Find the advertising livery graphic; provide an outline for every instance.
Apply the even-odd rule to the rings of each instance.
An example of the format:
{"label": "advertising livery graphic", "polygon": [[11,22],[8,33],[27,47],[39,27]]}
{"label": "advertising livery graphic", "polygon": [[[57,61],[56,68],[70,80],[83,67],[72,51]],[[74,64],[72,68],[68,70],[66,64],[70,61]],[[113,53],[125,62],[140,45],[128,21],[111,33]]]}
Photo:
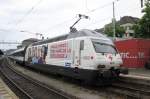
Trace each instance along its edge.
{"label": "advertising livery graphic", "polygon": [[63,43],[58,43],[50,45],[50,58],[65,58],[69,59],[70,58],[71,50],[68,46],[68,43],[66,42],[61,42]]}
{"label": "advertising livery graphic", "polygon": [[45,59],[47,55],[47,46],[43,45],[44,46],[40,46],[29,48],[28,58],[28,62],[32,64],[38,64],[36,63],[41,64],[45,64]]}

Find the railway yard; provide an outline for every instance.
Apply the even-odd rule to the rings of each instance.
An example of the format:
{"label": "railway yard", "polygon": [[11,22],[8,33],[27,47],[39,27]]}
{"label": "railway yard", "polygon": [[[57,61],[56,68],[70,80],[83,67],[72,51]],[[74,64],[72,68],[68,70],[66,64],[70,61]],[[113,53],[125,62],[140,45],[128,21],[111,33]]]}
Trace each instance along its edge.
{"label": "railway yard", "polygon": [[147,76],[139,75],[135,75],[137,74],[132,72],[127,75],[120,75],[120,78],[119,78],[109,86],[91,86],[82,84],[78,81],[65,77],[61,77],[59,76],[42,73],[38,71],[32,69],[28,69],[20,65],[19,65],[7,58],[1,59],[1,61],[0,70],[1,78],[16,95],[17,96],[21,99],[149,99],[150,97],[150,78]]}
{"label": "railway yard", "polygon": [[[150,0],[1,0],[0,5],[0,19],[1,23],[0,30],[0,99],[150,99]],[[87,21],[80,21],[85,20]]]}

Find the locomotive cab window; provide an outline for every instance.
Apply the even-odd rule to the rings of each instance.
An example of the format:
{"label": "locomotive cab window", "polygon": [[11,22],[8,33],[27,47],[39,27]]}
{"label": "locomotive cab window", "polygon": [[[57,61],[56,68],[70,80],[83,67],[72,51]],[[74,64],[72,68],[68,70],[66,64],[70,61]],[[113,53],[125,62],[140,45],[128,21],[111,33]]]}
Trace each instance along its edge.
{"label": "locomotive cab window", "polygon": [[114,46],[107,44],[96,41],[98,42],[95,41],[92,41],[94,48],[97,54],[98,53],[109,53],[116,54],[117,52],[116,48]]}
{"label": "locomotive cab window", "polygon": [[80,43],[80,50],[84,50],[84,40],[81,40]]}

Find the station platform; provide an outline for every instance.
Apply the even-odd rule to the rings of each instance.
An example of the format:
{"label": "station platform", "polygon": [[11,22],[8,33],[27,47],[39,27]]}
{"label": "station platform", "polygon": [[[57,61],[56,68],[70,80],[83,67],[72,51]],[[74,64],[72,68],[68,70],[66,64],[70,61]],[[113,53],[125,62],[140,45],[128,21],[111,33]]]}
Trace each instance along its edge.
{"label": "station platform", "polygon": [[0,99],[20,99],[14,94],[15,93],[11,91],[7,85],[3,82],[1,78],[0,79]]}
{"label": "station platform", "polygon": [[150,79],[150,69],[140,68],[130,68],[129,71],[129,75],[141,76],[145,77],[149,77]]}

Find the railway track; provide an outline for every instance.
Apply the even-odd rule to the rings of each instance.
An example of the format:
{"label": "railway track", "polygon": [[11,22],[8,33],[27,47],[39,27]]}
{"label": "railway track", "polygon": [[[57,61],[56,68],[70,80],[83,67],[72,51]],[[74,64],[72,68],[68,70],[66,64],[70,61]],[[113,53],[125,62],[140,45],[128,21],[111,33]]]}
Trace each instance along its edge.
{"label": "railway track", "polygon": [[[114,83],[110,86],[102,87],[86,87],[86,90],[87,88],[90,92],[91,93],[93,92],[94,94],[94,92],[98,94],[101,93],[102,96],[104,92],[104,94],[106,93],[110,95],[108,99],[110,99],[111,95],[112,95],[112,98],[113,97],[113,93],[115,95],[119,95],[124,98],[121,98],[121,99],[150,99],[150,79],[146,79],[144,76],[144,78],[138,77],[128,76],[124,76],[120,75],[122,76],[118,79],[118,81]],[[120,99],[120,98],[113,98],[111,99]],[[85,88],[84,86],[83,88]]]}
{"label": "railway track", "polygon": [[3,60],[3,62],[0,67],[0,72],[3,80],[7,83],[9,87],[11,87],[14,92],[15,90],[17,97],[18,95],[20,99],[51,99],[49,98],[54,99],[72,99],[76,97],[74,97],[64,93],[57,90],[52,89],[45,85],[26,76],[21,73],[17,72],[16,70],[9,66],[8,62],[6,61],[8,60]]}
{"label": "railway track", "polygon": [[130,97],[137,99],[150,99],[150,83],[148,83],[149,81],[146,79],[140,78],[142,79],[134,77],[130,76],[132,77],[127,77],[121,76],[121,77],[117,82],[112,84],[107,90],[112,91],[112,92],[122,94],[127,96]]}

